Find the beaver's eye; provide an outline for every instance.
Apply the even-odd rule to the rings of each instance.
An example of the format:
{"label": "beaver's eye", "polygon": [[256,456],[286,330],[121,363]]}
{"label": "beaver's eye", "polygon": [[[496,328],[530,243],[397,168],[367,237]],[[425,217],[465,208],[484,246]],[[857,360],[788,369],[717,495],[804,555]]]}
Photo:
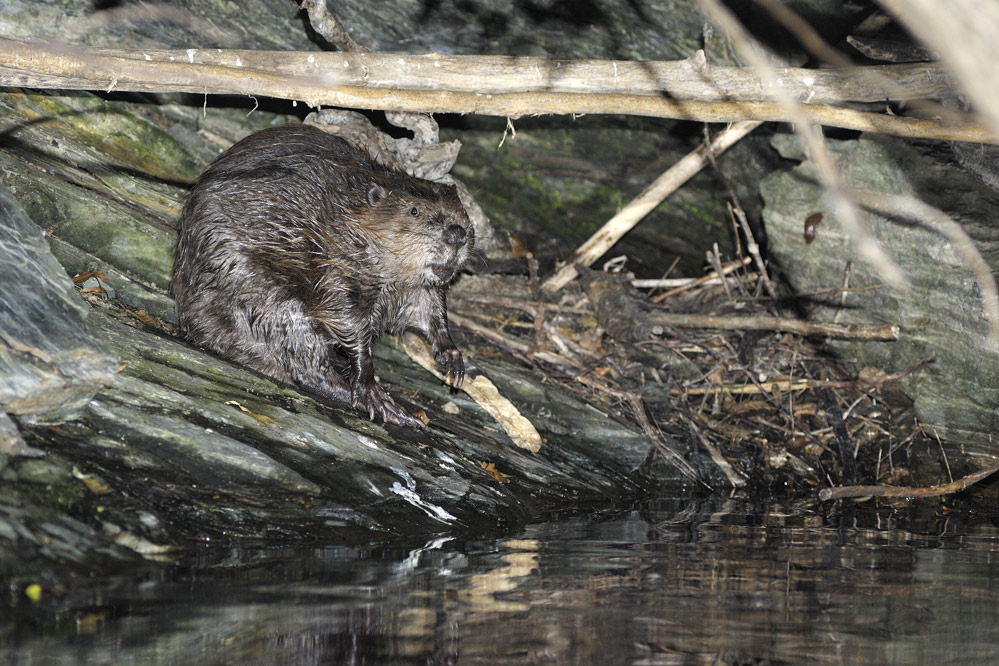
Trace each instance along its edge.
{"label": "beaver's eye", "polygon": [[420,210],[417,206],[413,206],[410,211],[410,215],[414,217],[418,217],[420,214]]}

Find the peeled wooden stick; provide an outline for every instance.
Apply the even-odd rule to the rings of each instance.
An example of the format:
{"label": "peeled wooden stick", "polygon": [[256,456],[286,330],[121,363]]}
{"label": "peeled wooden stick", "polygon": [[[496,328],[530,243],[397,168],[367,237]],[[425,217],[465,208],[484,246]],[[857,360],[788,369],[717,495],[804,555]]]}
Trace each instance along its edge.
{"label": "peeled wooden stick", "polygon": [[710,144],[702,145],[674,164],[584,243],[564,266],[542,284],[542,289],[552,292],[561,288],[577,275],[576,264],[588,266],[603,254],[666,198],[709,163],[711,157],[718,156],[762,123],[758,121],[741,121],[732,124],[713,138]]}
{"label": "peeled wooden stick", "polygon": [[[517,447],[533,452],[539,452],[542,442],[541,436],[531,422],[508,400],[500,394],[496,386],[483,374],[469,367],[461,388],[497,421]],[[437,368],[430,351],[429,345],[415,334],[408,333],[400,338],[403,349],[417,363],[443,380],[444,378]]]}

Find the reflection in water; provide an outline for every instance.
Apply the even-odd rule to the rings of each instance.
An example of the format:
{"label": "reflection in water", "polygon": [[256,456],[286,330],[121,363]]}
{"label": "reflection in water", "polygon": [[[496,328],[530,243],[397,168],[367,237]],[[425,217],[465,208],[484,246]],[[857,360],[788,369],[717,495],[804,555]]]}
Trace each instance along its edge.
{"label": "reflection in water", "polygon": [[721,501],[698,503],[678,500],[651,510],[635,511],[601,520],[579,518],[527,527],[513,538],[465,541],[444,536],[415,549],[326,547],[201,552],[184,565],[156,571],[141,581],[116,581],[89,595],[89,604],[21,603],[0,612],[0,662],[20,664],[639,664],[982,663],[999,661],[999,532],[990,520],[970,511],[945,512],[936,504],[904,510],[849,504],[833,516]]}

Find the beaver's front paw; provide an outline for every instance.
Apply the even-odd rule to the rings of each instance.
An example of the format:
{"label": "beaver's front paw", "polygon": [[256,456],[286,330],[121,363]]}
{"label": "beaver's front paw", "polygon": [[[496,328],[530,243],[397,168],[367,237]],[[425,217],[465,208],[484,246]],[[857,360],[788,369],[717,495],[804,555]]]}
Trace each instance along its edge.
{"label": "beaver's front paw", "polygon": [[374,381],[369,383],[353,386],[351,391],[353,406],[367,412],[370,419],[374,421],[376,413],[384,422],[409,427],[422,427],[423,423],[412,415],[405,409],[397,404],[391,396]]}
{"label": "beaver's front paw", "polygon": [[451,385],[457,388],[461,387],[465,373],[463,360],[461,352],[452,345],[440,349],[436,351],[435,356],[436,363],[443,371],[446,379],[450,380]]}

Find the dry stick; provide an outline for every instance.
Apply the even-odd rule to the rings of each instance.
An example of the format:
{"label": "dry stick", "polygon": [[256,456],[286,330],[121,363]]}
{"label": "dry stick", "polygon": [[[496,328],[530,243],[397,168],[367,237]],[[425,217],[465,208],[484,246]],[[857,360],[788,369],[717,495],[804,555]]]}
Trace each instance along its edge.
{"label": "dry stick", "polygon": [[850,486],[822,489],[818,495],[820,500],[826,501],[836,499],[865,497],[923,498],[940,496],[961,491],[973,484],[999,471],[999,462],[988,467],[947,484],[925,487],[902,487],[875,485],[867,486]]}
{"label": "dry stick", "polygon": [[[449,296],[451,300],[479,303],[483,303],[499,307],[519,310],[536,317],[541,310],[538,304],[527,299],[488,295],[466,291],[461,291],[456,288],[450,291]],[[592,310],[588,308],[581,308],[548,303],[544,303],[544,309],[548,311],[581,315],[592,314]]]}
{"label": "dry stick", "polygon": [[818,177],[830,196],[832,207],[851,238],[855,252],[890,284],[900,288],[908,287],[909,283],[901,269],[884,251],[860,216],[857,207],[849,197],[842,179],[826,146],[819,127],[814,124],[803,111],[803,106],[787,93],[780,84],[779,76],[758,45],[730,10],[718,0],[698,0],[698,7],[728,35],[737,53],[756,68],[762,80],[774,97],[788,112],[815,168]]}
{"label": "dry stick", "polygon": [[628,393],[627,398],[636,417],[640,422],[647,436],[661,453],[677,467],[684,475],[701,484],[709,490],[713,490],[697,473],[689,463],[678,453],[668,446],[653,426],[646,413],[644,403],[641,397],[633,393]]}
{"label": "dry stick", "polygon": [[306,10],[313,29],[331,44],[337,47],[339,52],[364,52],[368,50],[356,43],[339,20],[328,10],[325,0],[303,0],[299,3],[301,8]]}
{"label": "dry stick", "polygon": [[[652,279],[634,279],[629,281],[636,289],[674,288],[666,293],[672,295],[702,285],[715,284],[720,282],[720,277],[714,270],[699,278],[674,278]],[[723,267],[723,275],[726,276],[753,261],[748,256],[725,263]],[[667,296],[657,295],[652,301],[659,302]]]}
{"label": "dry stick", "polygon": [[[536,452],[540,450],[542,442],[541,436],[533,425],[508,399],[501,395],[494,383],[470,363],[462,388],[472,399],[496,420],[517,447]],[[436,366],[430,347],[425,341],[411,332],[399,337],[402,347],[410,357],[441,380],[447,380]]]}
{"label": "dry stick", "polygon": [[745,487],[748,481],[738,475],[718,448],[711,443],[706,436],[702,434],[692,421],[688,421],[688,424],[709,454],[712,460],[721,470],[734,489]]}
{"label": "dry stick", "polygon": [[[269,73],[285,78],[302,78],[329,87],[422,91],[443,90],[488,95],[517,93],[598,94],[638,95],[710,102],[749,102],[769,100],[752,68],[707,66],[702,51],[685,60],[640,62],[597,60],[557,60],[544,57],[370,53],[354,44],[348,52],[284,51],[229,49],[106,49],[20,41],[0,37],[0,65],[32,73],[72,78],[81,61],[117,76],[116,67],[138,62],[148,69],[169,65],[188,65],[218,71]],[[782,68],[781,83],[792,95],[813,105],[947,97],[954,94],[944,71],[932,64],[830,69]],[[333,43],[341,39],[336,22],[330,28],[328,13],[317,15],[314,7],[309,17],[318,16],[316,30]],[[872,69],[887,80],[884,85],[857,87],[858,74]],[[111,77],[105,76],[96,86],[105,88]],[[958,113],[966,121],[975,117],[970,113]]]}
{"label": "dry stick", "polygon": [[560,289],[577,275],[576,264],[588,266],[603,254],[668,196],[675,191],[707,164],[711,155],[719,155],[762,123],[756,121],[742,121],[733,124],[720,133],[707,145],[703,144],[680,160],[658,178],[584,243],[577,250],[571,259],[542,285],[543,289],[550,292]]}
{"label": "dry stick", "polygon": [[766,380],[759,383],[716,386],[708,387],[692,387],[680,389],[670,389],[671,395],[713,395],[717,394],[732,395],[756,395],[818,389],[823,388],[842,388],[854,386],[857,382],[847,381],[828,381],[778,379],[774,380]]}
{"label": "dry stick", "polygon": [[752,257],[759,273],[764,286],[767,292],[772,299],[776,300],[777,295],[768,274],[765,263],[761,255],[760,249],[750,227],[746,216],[741,206],[733,208],[730,202],[728,208],[728,212],[736,218],[746,238],[747,249]]}
{"label": "dry stick", "polygon": [[[883,340],[890,341],[897,340],[900,334],[899,325],[842,324],[813,322],[767,316],[726,316],[657,312],[646,315],[652,324],[689,328],[712,328],[724,330],[765,330],[789,332],[801,335],[817,335],[842,339]],[[454,293],[454,297],[460,301],[487,303],[495,306],[516,309],[535,315],[538,311],[537,306],[529,301],[467,293]],[[583,315],[590,311],[547,303],[546,308],[561,313]],[[503,344],[507,346],[514,341],[504,340]],[[702,283],[711,276],[697,279]],[[736,267],[744,262],[737,262]]]}
{"label": "dry stick", "polygon": [[[410,78],[418,81],[427,74],[427,66],[410,73],[412,59],[437,57],[347,53],[222,51],[225,61],[213,62],[215,49],[180,51],[135,50],[132,57],[101,55],[101,50],[64,46],[58,48],[0,38],[0,87],[97,90],[137,92],[175,92],[252,95],[304,101],[307,105],[395,111],[480,114],[512,118],[541,114],[618,114],[722,123],[749,120],[764,122],[794,120],[782,105],[763,101],[725,102],[682,99],[661,94],[659,88],[647,87],[645,94],[613,92],[550,92],[545,81],[536,79],[525,91],[491,94],[463,91],[445,81],[462,75],[464,63],[474,61],[475,56],[440,56],[451,64],[438,81],[424,81],[422,89],[393,88],[396,79]],[[802,107],[799,115],[821,125],[910,137],[999,144],[999,134],[975,122],[949,122],[865,112],[845,108],[809,104]],[[381,63],[395,62],[396,70],[386,69],[377,88],[364,78],[368,70],[358,58],[381,58]],[[355,68],[359,74],[354,85],[328,79],[339,69]],[[246,66],[240,54],[256,56],[257,66]],[[327,59],[339,55],[337,64]]]}
{"label": "dry stick", "polygon": [[790,332],[805,336],[814,335],[846,339],[875,340],[897,340],[900,333],[899,325],[840,324],[813,322],[768,316],[741,316],[733,317],[676,313],[654,312],[647,314],[649,322],[660,325],[693,328],[712,328],[726,330],[766,330]]}
{"label": "dry stick", "polygon": [[[703,276],[695,279],[688,278],[677,284],[675,288],[658,295],[652,299],[654,303],[659,303],[675,295],[691,289],[692,288],[706,284],[713,280],[721,280],[721,276],[713,271]],[[745,256],[743,259],[730,262],[723,267],[723,275],[728,275],[738,269],[750,263],[751,259]]]}
{"label": "dry stick", "polygon": [[[719,246],[717,242],[714,242],[711,250],[706,251],[706,259],[717,274],[723,272]],[[726,300],[729,301],[733,300],[733,296],[728,280],[722,278],[721,283],[726,295]]]}
{"label": "dry stick", "polygon": [[[529,346],[516,340],[511,339],[466,317],[451,313],[448,317],[452,323],[475,332],[479,336],[513,352],[522,355],[526,362]],[[535,352],[534,358],[557,366],[571,368],[577,371],[586,370],[583,365],[551,352],[539,350]]]}

